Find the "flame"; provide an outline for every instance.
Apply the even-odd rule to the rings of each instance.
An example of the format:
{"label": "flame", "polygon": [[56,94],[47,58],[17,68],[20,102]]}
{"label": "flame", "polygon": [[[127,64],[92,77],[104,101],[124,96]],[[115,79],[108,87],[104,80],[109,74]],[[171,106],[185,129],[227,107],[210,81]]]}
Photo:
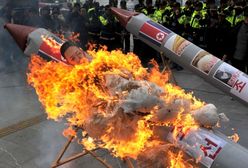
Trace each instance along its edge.
{"label": "flame", "polygon": [[[64,32],[63,34],[55,33],[56,37],[57,36],[64,41],[70,40],[71,41],[76,42],[80,42],[79,38],[80,36],[80,34],[75,32]],[[65,34],[70,34],[66,36]]]}
{"label": "flame", "polygon": [[112,149],[112,151],[115,156],[123,158],[128,157],[135,159],[137,159],[138,154],[143,150],[148,140],[152,135],[152,130],[148,128],[146,122],[143,120],[139,120],[138,123],[137,131],[134,134],[133,138],[128,140],[123,140],[113,139],[113,137],[108,135],[110,134],[108,133],[112,132],[113,127],[108,130],[106,134],[102,137],[100,138],[103,140],[104,144],[105,145],[101,146],[107,149]]}
{"label": "flame", "polygon": [[161,87],[163,87],[165,83],[168,83],[169,79],[169,73],[165,71],[166,72],[161,73],[159,69],[159,65],[157,63],[153,58],[150,62],[150,64],[154,67],[151,69],[150,76],[149,75],[148,79],[150,82],[154,82],[155,83]]}
{"label": "flame", "polygon": [[[158,109],[154,108],[149,115],[143,116],[128,115],[118,109],[115,108],[117,104],[121,102],[120,99],[127,95],[127,91],[112,96],[106,86],[106,75],[120,75],[123,79],[139,81],[143,80],[154,83],[163,89],[165,92],[161,97],[165,104],[172,104],[177,100],[182,99],[190,103],[189,110],[182,106],[179,110],[178,114],[174,120],[162,123],[164,125],[173,127],[175,135],[180,131],[187,134],[187,130],[199,127],[194,120],[189,111],[202,107],[205,103],[194,98],[192,93],[187,93],[182,89],[172,84],[168,83],[169,76],[168,72],[162,73],[159,72],[158,64],[154,61],[151,61],[153,68],[149,71],[145,68],[141,66],[141,63],[137,56],[132,53],[125,54],[118,50],[115,50],[110,52],[103,49],[97,51],[93,50],[88,50],[88,54],[92,56],[92,61],[82,61],[81,65],[71,66],[61,63],[52,61],[48,62],[36,55],[32,56],[29,66],[28,81],[35,89],[40,101],[45,109],[49,119],[58,120],[65,117],[70,127],[77,126],[85,128],[89,136],[82,139],[81,143],[88,149],[95,149],[97,146],[108,149],[114,156],[123,158],[128,157],[135,159],[148,147],[158,145],[157,141],[150,141],[154,138],[153,131],[153,127],[162,124],[151,122],[151,119]],[[182,153],[180,152],[176,155],[170,152],[171,168],[183,168],[187,165],[191,165],[182,160]],[[60,48],[49,39],[46,39],[47,44],[54,47],[55,53]],[[70,130],[65,131],[66,135],[74,135],[74,131]]]}
{"label": "flame", "polygon": [[93,138],[89,137],[85,138],[83,138],[81,142],[85,147],[87,150],[92,150],[97,148],[96,144],[95,143]]}
{"label": "flame", "polygon": [[232,134],[234,135],[228,136],[228,138],[237,143],[238,142],[240,138],[238,134],[236,133]]}
{"label": "flame", "polygon": [[57,43],[52,37],[48,37],[43,35],[41,36],[43,43],[44,41],[43,45],[44,43],[47,47],[47,50],[49,50],[48,53],[52,53],[54,55],[61,55],[60,52],[61,44]]}
{"label": "flame", "polygon": [[80,34],[81,33],[72,32],[72,33],[68,38],[68,40],[75,42],[80,42],[79,38]]}
{"label": "flame", "polygon": [[63,135],[66,137],[71,137],[69,136],[75,137],[76,135],[76,131],[71,127],[66,128],[63,132]]}
{"label": "flame", "polygon": [[177,152],[179,153],[174,153],[170,151],[168,153],[170,160],[170,167],[168,168],[193,168],[193,166],[186,162],[183,157],[183,152],[181,151]]}

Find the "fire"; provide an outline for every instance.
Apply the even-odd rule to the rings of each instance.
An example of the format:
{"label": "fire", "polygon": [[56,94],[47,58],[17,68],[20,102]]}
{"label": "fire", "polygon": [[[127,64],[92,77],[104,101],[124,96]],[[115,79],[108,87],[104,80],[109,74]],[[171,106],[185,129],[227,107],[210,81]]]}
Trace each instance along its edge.
{"label": "fire", "polygon": [[189,114],[182,114],[182,113],[181,111],[178,115],[178,116],[174,122],[173,123],[173,138],[176,139],[177,139],[178,134],[182,134],[187,135],[187,133],[191,130],[199,128],[199,125],[194,121],[193,117]]}
{"label": "fire", "polygon": [[77,136],[76,135],[76,132],[73,128],[69,127],[63,131],[63,135],[66,137],[72,136],[73,137]]}
{"label": "fire", "polygon": [[150,74],[148,78],[148,80],[155,83],[161,87],[163,87],[165,83],[168,83],[169,81],[169,76],[168,72],[164,71],[166,72],[161,73],[159,69],[159,66],[155,60],[151,60],[150,64],[154,66],[153,67],[151,70]]}
{"label": "fire", "polygon": [[51,53],[54,55],[60,55],[60,51],[61,45],[56,42],[53,38],[44,36],[41,36],[42,40],[45,42],[42,44],[48,46],[45,48],[49,51],[46,52]]}
{"label": "fire", "polygon": [[97,148],[96,144],[95,143],[93,138],[89,137],[85,138],[83,138],[81,142],[85,147],[87,150],[92,150]]}
{"label": "fire", "polygon": [[[113,139],[113,137],[109,136],[109,133],[113,130],[109,130],[106,132],[109,132],[102,137],[101,138],[104,143],[103,147],[107,149],[112,149],[113,154],[118,157],[124,158],[128,156],[129,157],[135,159],[137,159],[138,154],[144,149],[146,144],[148,141],[148,140],[152,135],[152,130],[148,128],[146,122],[143,120],[139,120],[137,124],[138,124],[137,130],[134,134],[133,138],[131,139],[127,139],[123,140]],[[114,127],[110,128],[113,129],[114,129]]]}
{"label": "fire", "polygon": [[238,134],[236,133],[232,134],[234,135],[228,136],[228,138],[237,143],[238,142],[240,138]]}
{"label": "fire", "polygon": [[177,152],[179,153],[174,153],[170,151],[169,150],[169,154],[168,152],[170,159],[170,167],[168,168],[193,168],[193,166],[186,162],[183,158],[183,152],[181,151]]}
{"label": "fire", "polygon": [[64,34],[68,34],[68,32],[64,32],[64,34],[55,33],[59,38],[62,39],[63,41],[66,41],[69,40],[74,42],[80,42],[79,37],[80,37],[80,34],[75,32],[69,32],[69,35],[65,36]]}
{"label": "fire", "polygon": [[[173,127],[175,135],[179,130],[187,134],[187,130],[199,127],[189,112],[202,107],[205,103],[194,98],[191,93],[187,93],[175,85],[168,83],[168,73],[160,73],[156,62],[152,61],[154,68],[148,71],[147,69],[142,67],[141,63],[137,56],[132,53],[125,54],[118,50],[110,52],[102,49],[98,51],[90,50],[87,53],[93,57],[92,61],[82,61],[82,64],[74,66],[66,65],[62,63],[52,61],[48,62],[36,55],[32,56],[29,66],[28,81],[35,89],[40,101],[44,107],[49,119],[58,120],[65,117],[70,127],[75,126],[82,127],[87,133],[87,137],[80,142],[88,149],[93,149],[98,146],[110,150],[114,156],[122,158],[129,157],[135,159],[149,147],[158,145],[161,142],[155,138],[153,131],[154,127],[163,125]],[[175,109],[178,113],[172,120],[157,122],[153,119],[156,114],[161,107],[156,106],[147,113],[140,115],[135,112],[128,114],[121,108],[116,108],[122,105],[129,93],[132,87],[147,87],[148,91],[152,93],[152,89],[151,82],[165,91],[158,99],[171,106],[180,100],[186,101],[190,104],[188,106],[181,104],[179,109]],[[111,93],[111,88],[107,87],[108,76],[116,77],[124,81],[141,81],[138,86],[128,86],[125,91],[119,92]],[[171,168],[183,168],[191,165],[182,160],[182,154],[180,151],[177,155],[169,153]],[[48,40],[46,40],[49,46],[55,46],[54,51],[58,50],[55,44]],[[76,135],[70,128],[64,133],[71,135]]]}

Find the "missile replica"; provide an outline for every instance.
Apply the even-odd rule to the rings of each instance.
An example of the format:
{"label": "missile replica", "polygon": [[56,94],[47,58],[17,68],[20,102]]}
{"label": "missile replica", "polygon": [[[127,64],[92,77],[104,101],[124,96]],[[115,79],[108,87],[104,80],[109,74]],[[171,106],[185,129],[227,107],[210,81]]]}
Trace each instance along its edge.
{"label": "missile replica", "polygon": [[[132,13],[116,8],[112,8],[113,11],[122,24],[131,32],[159,51],[164,51],[166,55],[176,62],[182,61],[182,65],[190,68],[211,81],[221,86],[223,81],[217,79],[218,71],[226,70],[222,73],[226,73],[231,67],[236,73],[235,79],[239,81],[243,78],[246,82],[246,76],[241,72],[227,64],[219,60],[210,54],[182,38],[169,30],[158,24],[153,22],[143,14]],[[213,168],[231,168],[235,167],[242,168],[247,168],[248,162],[248,150],[236,143],[230,140],[224,135],[216,131],[210,129],[200,128],[196,130],[192,129],[189,130],[185,133],[181,132],[177,132],[176,139],[173,129],[164,126],[161,136],[166,141],[174,144],[186,152],[190,156],[199,162],[202,167]],[[60,47],[64,46],[65,50],[69,48],[64,45],[64,41],[48,31],[40,28],[36,29],[31,27],[12,24],[6,24],[5,27],[10,33],[16,41],[19,46],[27,55],[38,54],[42,56],[49,57],[57,61],[60,61],[66,64],[72,64],[64,59],[63,55],[68,51],[72,56],[74,49],[71,54],[68,50],[60,53],[60,48],[58,48],[58,52],[51,50],[43,37],[48,37],[53,38]],[[246,91],[246,84],[244,84],[242,88],[238,87],[241,91],[240,94],[243,95],[242,91]],[[197,55],[192,58],[190,54]],[[231,79],[226,82],[227,86]],[[235,85],[232,89],[236,89]],[[233,76],[232,77],[232,81],[234,81]],[[86,52],[83,53],[87,56]],[[207,66],[205,63],[207,60]],[[233,82],[233,83],[237,83],[237,81]],[[186,63],[193,64],[189,65]]]}
{"label": "missile replica", "polygon": [[[120,22],[128,31],[159,52],[163,52],[167,57],[185,68],[190,70],[202,77],[209,82],[221,89],[221,90],[230,94],[248,105],[248,76],[244,73],[226,63],[190,42],[161,25],[152,21],[152,20],[143,14],[112,7],[111,9],[113,13]],[[167,140],[177,145],[192,157],[199,160],[199,161],[203,167],[214,168],[231,168],[236,167],[245,168],[248,164],[248,151],[239,145],[229,141],[224,136],[217,132],[209,131],[200,128],[198,131],[189,131],[186,136],[184,135],[178,135],[178,138],[175,142],[169,133]]]}
{"label": "missile replica", "polygon": [[[13,24],[8,23],[4,26],[12,36],[15,40],[18,45],[25,55],[29,56],[33,54],[37,54],[43,57],[48,59],[49,58],[56,61],[62,62],[68,65],[70,64],[62,55],[60,51],[60,47],[66,42],[54,34],[42,28],[36,28],[28,26]],[[82,50],[79,52],[84,55],[86,57],[88,57],[88,54]],[[49,39],[53,39],[50,42],[51,44],[49,45]],[[45,42],[45,40],[48,40],[48,41]]]}
{"label": "missile replica", "polygon": [[123,26],[131,33],[147,44],[152,47],[159,52],[163,52],[166,57],[177,63],[185,68],[190,70],[202,77],[206,81],[211,83],[218,88],[236,98],[248,106],[248,76],[244,73],[202,49],[190,42],[163,26],[159,24],[154,22],[149,18],[143,14],[131,12],[125,10],[112,7],[111,9],[113,13]]}

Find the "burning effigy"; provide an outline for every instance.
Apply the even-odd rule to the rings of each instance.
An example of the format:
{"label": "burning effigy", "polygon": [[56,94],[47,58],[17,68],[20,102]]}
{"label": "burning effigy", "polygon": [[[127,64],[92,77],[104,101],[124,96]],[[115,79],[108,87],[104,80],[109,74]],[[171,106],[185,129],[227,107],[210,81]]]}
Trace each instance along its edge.
{"label": "burning effigy", "polygon": [[[65,117],[70,125],[82,126],[89,136],[89,140],[93,140],[97,142],[97,146],[108,149],[116,156],[121,158],[128,157],[135,159],[139,158],[140,154],[144,154],[145,150],[153,148],[162,149],[157,145],[162,146],[169,144],[159,140],[155,135],[153,130],[158,126],[175,127],[175,129],[182,127],[186,129],[197,129],[200,125],[194,118],[193,112],[203,108],[207,108],[206,112],[214,113],[218,116],[215,109],[209,108],[202,102],[194,98],[191,94],[187,94],[180,88],[169,83],[162,84],[161,80],[165,81],[168,77],[167,73],[163,74],[159,73],[158,67],[155,63],[154,68],[149,72],[142,67],[138,57],[131,53],[126,55],[119,51],[108,52],[100,49],[100,51],[87,51],[94,58],[90,62],[86,60],[75,66],[68,66],[58,62],[48,62],[38,56],[32,56],[29,68],[28,81],[35,89],[48,115],[48,118],[56,120]],[[87,139],[83,139],[82,143],[87,149]],[[170,164],[168,159],[168,163],[164,163],[164,167],[168,167]]]}
{"label": "burning effigy", "polygon": [[[196,129],[201,125],[208,127],[216,126],[218,119],[216,108],[212,105],[208,105],[196,99],[190,94],[186,94],[183,90],[178,87],[168,83],[168,73],[160,74],[157,63],[153,62],[153,68],[149,71],[142,66],[138,57],[131,53],[125,55],[120,51],[115,51],[109,52],[103,49],[98,51],[88,51],[87,53],[92,57],[91,62],[83,58],[78,65],[68,66],[58,62],[48,62],[37,56],[32,57],[29,69],[28,80],[31,85],[35,88],[40,100],[45,108],[49,118],[57,120],[65,116],[68,122],[72,126],[82,126],[88,135],[88,140],[97,142],[96,146],[108,149],[116,156],[122,158],[129,157],[143,162],[145,156],[144,151],[149,155],[152,148],[154,154],[164,152],[168,152],[170,148],[165,146],[171,146],[157,138],[153,130],[158,126],[174,127],[181,130],[182,126],[185,130],[192,129]],[[87,148],[89,142],[84,138],[81,142]],[[167,159],[167,163],[162,161],[164,167],[170,166],[170,159]],[[205,118],[200,119],[196,113],[202,113],[202,116],[207,113]],[[151,162],[157,162],[159,157],[154,157]],[[162,160],[166,157],[159,156]],[[166,151],[162,146],[166,147]],[[139,167],[143,167],[141,163]]]}
{"label": "burning effigy", "polygon": [[[195,98],[191,93],[187,93],[179,87],[168,82],[170,73],[166,72],[160,73],[158,64],[154,61],[151,61],[152,69],[143,68],[137,56],[132,53],[125,54],[118,50],[109,52],[103,48],[97,51],[93,50],[83,51],[79,48],[63,41],[44,29],[30,29],[25,26],[25,31],[28,32],[26,43],[22,48],[26,54],[37,53],[32,55],[29,66],[28,79],[29,84],[34,87],[39,99],[45,110],[49,119],[57,121],[65,119],[69,125],[68,129],[63,134],[75,136],[73,129],[74,126],[82,128],[83,138],[79,141],[86,149],[91,150],[98,147],[108,149],[113,156],[121,158],[131,158],[137,161],[138,167],[170,167],[172,168],[197,167],[197,163],[206,167],[224,166],[229,164],[229,161],[223,162],[223,157],[233,152],[246,155],[245,150],[240,150],[240,146],[230,141],[220,134],[217,133],[212,130],[222,119],[227,120],[224,114],[217,114],[217,108],[212,104],[208,104]],[[5,25],[11,31],[13,36],[16,35],[13,30],[13,25]],[[53,58],[51,62],[41,57],[45,55]],[[18,42],[19,46],[24,41]],[[189,156],[194,159],[189,159]]]}

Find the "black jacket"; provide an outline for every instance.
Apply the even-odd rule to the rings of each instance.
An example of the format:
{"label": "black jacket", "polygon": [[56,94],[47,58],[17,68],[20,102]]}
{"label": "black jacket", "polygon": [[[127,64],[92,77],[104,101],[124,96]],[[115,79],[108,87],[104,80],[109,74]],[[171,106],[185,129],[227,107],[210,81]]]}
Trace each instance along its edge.
{"label": "black jacket", "polygon": [[243,61],[247,61],[248,59],[248,24],[244,23],[243,22],[240,28],[237,36],[237,40],[234,56],[233,55],[234,59],[235,59]]}

